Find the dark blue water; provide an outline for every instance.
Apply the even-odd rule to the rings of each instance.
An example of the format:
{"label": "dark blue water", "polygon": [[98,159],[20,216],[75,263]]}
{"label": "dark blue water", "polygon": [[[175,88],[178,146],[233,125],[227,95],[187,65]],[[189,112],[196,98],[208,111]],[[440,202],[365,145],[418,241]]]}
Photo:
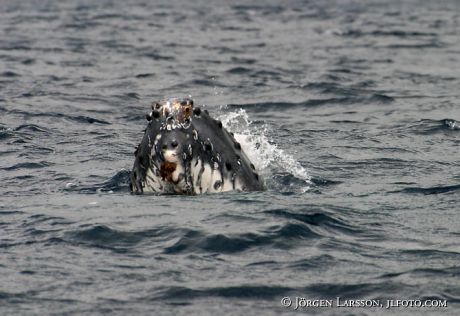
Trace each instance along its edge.
{"label": "dark blue water", "polygon": [[[234,315],[329,314],[341,315],[436,314],[457,315],[460,307],[460,3],[456,1],[237,1],[32,1],[1,1],[0,8],[0,315],[70,315],[93,314],[134,315]],[[189,96],[245,139],[246,149],[268,184],[268,191],[197,196],[131,196],[127,184],[135,147],[141,138],[149,103],[162,97]],[[331,299],[418,300],[447,300],[447,307],[348,308],[306,308],[282,307],[281,298]]]}

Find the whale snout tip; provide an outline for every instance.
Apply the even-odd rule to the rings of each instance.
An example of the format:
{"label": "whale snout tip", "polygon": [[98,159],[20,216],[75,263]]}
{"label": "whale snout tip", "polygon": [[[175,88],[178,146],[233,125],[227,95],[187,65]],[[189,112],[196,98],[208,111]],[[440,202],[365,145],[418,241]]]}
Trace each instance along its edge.
{"label": "whale snout tip", "polygon": [[162,151],[162,155],[164,162],[174,163],[178,163],[179,162],[179,158],[177,158],[181,155],[176,150],[164,149]]}

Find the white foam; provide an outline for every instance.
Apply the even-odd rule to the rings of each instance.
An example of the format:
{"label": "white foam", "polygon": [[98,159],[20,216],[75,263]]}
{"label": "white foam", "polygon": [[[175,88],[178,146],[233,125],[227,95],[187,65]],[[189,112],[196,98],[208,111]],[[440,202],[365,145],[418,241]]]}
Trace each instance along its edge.
{"label": "white foam", "polygon": [[291,174],[297,178],[303,180],[307,185],[306,191],[311,183],[311,177],[306,169],[292,156],[279,147],[271,141],[269,135],[270,127],[266,124],[255,127],[250,120],[248,115],[244,109],[240,109],[235,112],[230,112],[226,110],[220,114],[219,118],[227,129],[234,133],[235,139],[240,143],[249,159],[253,162],[257,170],[269,175],[271,167],[275,166],[284,171]]}

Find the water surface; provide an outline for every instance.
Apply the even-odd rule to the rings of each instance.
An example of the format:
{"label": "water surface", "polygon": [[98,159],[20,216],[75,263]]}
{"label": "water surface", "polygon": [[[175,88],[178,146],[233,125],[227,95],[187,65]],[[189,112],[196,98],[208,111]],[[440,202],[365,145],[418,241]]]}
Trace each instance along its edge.
{"label": "water surface", "polygon": [[[2,315],[52,314],[177,315],[242,315],[323,314],[328,315],[457,314],[460,303],[460,215],[460,153],[460,9],[458,1],[335,1],[193,2],[169,1],[79,1],[1,1],[0,6],[0,309]],[[127,183],[135,146],[140,142],[150,101],[160,98],[190,95],[237,134],[267,183],[268,191],[196,196],[132,196]],[[317,299],[447,299],[448,308],[308,308],[297,310],[281,306],[282,297]]]}

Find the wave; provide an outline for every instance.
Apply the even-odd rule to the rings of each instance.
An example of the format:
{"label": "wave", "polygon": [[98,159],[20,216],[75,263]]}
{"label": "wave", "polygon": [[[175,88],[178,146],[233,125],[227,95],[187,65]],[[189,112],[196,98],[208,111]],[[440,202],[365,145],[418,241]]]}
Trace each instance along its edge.
{"label": "wave", "polygon": [[42,132],[40,133],[45,133],[49,134],[50,132],[50,130],[44,127],[38,125],[32,124],[23,124],[13,129],[16,131],[25,131],[33,133]]}
{"label": "wave", "polygon": [[63,189],[63,191],[74,192],[84,194],[94,194],[109,193],[107,194],[116,193],[129,193],[130,171],[122,169],[109,179],[103,182],[92,185],[81,185],[72,182],[68,182]]}
{"label": "wave", "polygon": [[438,194],[442,194],[460,191],[460,184],[456,184],[458,185],[437,186],[430,187],[426,188],[418,187],[408,187],[401,190],[389,192],[392,193],[399,193],[418,194],[431,195]]}
{"label": "wave", "polygon": [[342,299],[352,298],[367,299],[377,299],[390,298],[395,294],[400,295],[404,293],[404,299],[418,299],[422,298],[439,299],[445,299],[444,295],[423,295],[423,292],[418,285],[412,285],[394,281],[392,282],[370,283],[351,283],[347,284],[327,283],[318,283],[303,287],[300,286],[294,287],[279,285],[253,285],[245,284],[237,286],[204,287],[200,288],[195,288],[175,286],[167,287],[161,287],[149,298],[155,300],[184,300],[208,297],[237,298],[253,298],[270,300],[274,298],[297,295],[301,292],[303,297],[326,299],[330,299],[335,300],[338,296]]}
{"label": "wave", "polygon": [[[393,97],[380,93],[372,93],[364,96],[360,95],[342,97],[338,97],[319,99],[311,99],[301,102],[267,102],[259,103],[237,104],[229,104],[228,108],[236,108],[249,109],[254,112],[259,113],[257,112],[275,111],[273,112],[281,111],[293,108],[308,108],[329,105],[335,105],[339,104],[345,105],[368,104],[386,104],[394,101]],[[324,93],[331,93],[327,89]]]}
{"label": "wave", "polygon": [[[99,124],[103,125],[107,125],[111,124],[110,122],[100,119],[84,115],[74,115],[61,113],[51,112],[34,112],[18,110],[14,109],[6,110],[8,113],[23,115],[27,118],[35,118],[48,117],[54,119],[63,119],[79,123]],[[16,131],[20,131],[24,130],[32,132],[37,132],[50,133],[51,130],[43,126],[38,125],[34,124],[23,124],[13,129]]]}
{"label": "wave", "polygon": [[0,126],[0,140],[8,139],[13,137],[14,135],[13,129],[6,126]]}
{"label": "wave", "polygon": [[11,78],[20,77],[20,75],[19,74],[12,71],[5,71],[1,73],[0,72],[0,77]]}
{"label": "wave", "polygon": [[1,170],[10,171],[14,171],[20,169],[38,169],[47,167],[52,165],[52,163],[44,161],[40,161],[42,162],[30,162],[18,163],[12,166],[8,167],[0,168]]}
{"label": "wave", "polygon": [[407,39],[405,38],[420,37],[435,37],[439,35],[437,33],[429,32],[412,31],[404,30],[381,30],[365,31],[354,29],[350,29],[345,31],[336,31],[335,34],[345,37],[351,37],[356,38],[368,36],[375,37],[391,37],[402,38]]}
{"label": "wave", "polygon": [[389,279],[404,277],[413,278],[415,279],[420,278],[424,278],[435,277],[433,278],[442,277],[456,277],[460,276],[460,267],[455,266],[453,267],[445,267],[441,269],[429,268],[417,268],[402,272],[388,273],[383,274],[378,278]]}
{"label": "wave", "polygon": [[423,119],[417,122],[412,124],[406,128],[409,131],[416,134],[426,135],[430,135],[442,133],[451,133],[460,131],[460,122],[454,119],[448,118],[444,119],[438,120],[427,119]]}
{"label": "wave", "polygon": [[270,215],[300,222],[310,225],[315,226],[319,226],[328,230],[336,231],[334,232],[338,233],[342,233],[355,235],[356,234],[363,233],[364,231],[353,226],[347,223],[343,220],[335,218],[330,215],[323,213],[308,211],[289,211],[282,209],[276,209],[264,211],[264,213]]}
{"label": "wave", "polygon": [[164,238],[164,235],[170,234],[173,230],[166,228],[158,228],[140,231],[124,231],[111,228],[105,225],[82,225],[76,230],[66,233],[64,238],[69,242],[92,247],[109,249],[114,250],[127,250],[131,247],[133,247],[144,241],[159,238]]}
{"label": "wave", "polygon": [[281,297],[285,294],[294,291],[294,288],[283,286],[248,285],[242,285],[240,286],[215,287],[196,289],[185,287],[164,287],[159,289],[151,299],[157,300],[184,299],[193,299],[205,297],[214,297],[237,298],[251,298],[268,299]]}
{"label": "wave", "polygon": [[287,224],[273,226],[259,233],[247,233],[227,235],[223,234],[208,234],[198,231],[189,231],[182,236],[175,244],[164,249],[164,254],[175,254],[187,252],[235,253],[244,251],[254,247],[260,247],[268,245],[275,245],[286,247],[292,247],[291,242],[294,238],[298,240],[316,238],[320,236],[312,230],[309,226],[303,223],[285,223]]}

